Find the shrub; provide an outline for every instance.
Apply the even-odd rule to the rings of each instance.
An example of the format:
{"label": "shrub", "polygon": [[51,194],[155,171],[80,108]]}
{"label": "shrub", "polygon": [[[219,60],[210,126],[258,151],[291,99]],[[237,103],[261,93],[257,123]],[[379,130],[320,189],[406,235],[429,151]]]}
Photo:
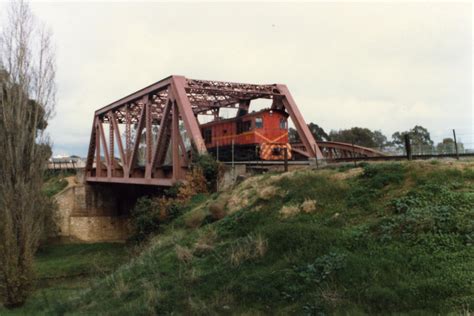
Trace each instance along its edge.
{"label": "shrub", "polygon": [[226,209],[225,211],[226,201],[224,200],[219,200],[214,202],[209,206],[209,210],[211,215],[214,220],[218,220],[224,218],[226,215]]}
{"label": "shrub", "polygon": [[206,181],[208,191],[216,191],[218,179],[220,174],[221,166],[211,155],[207,154],[200,155],[193,155],[193,167],[201,171]]}

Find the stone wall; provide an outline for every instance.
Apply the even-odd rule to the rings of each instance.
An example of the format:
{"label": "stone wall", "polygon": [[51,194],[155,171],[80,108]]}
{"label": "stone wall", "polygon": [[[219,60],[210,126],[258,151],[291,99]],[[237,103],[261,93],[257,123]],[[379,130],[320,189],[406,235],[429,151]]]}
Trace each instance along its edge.
{"label": "stone wall", "polygon": [[88,242],[113,241],[118,241],[127,239],[129,236],[128,217],[104,216],[72,216],[70,219],[70,237],[76,240]]}
{"label": "stone wall", "polygon": [[67,179],[70,184],[62,191],[55,196],[58,205],[58,209],[55,219],[58,226],[58,231],[59,237],[73,241],[86,242],[113,241],[118,241],[127,239],[130,235],[129,222],[129,211],[134,205],[136,198],[129,198],[119,190],[105,186],[93,186],[79,182],[80,180],[71,177]]}

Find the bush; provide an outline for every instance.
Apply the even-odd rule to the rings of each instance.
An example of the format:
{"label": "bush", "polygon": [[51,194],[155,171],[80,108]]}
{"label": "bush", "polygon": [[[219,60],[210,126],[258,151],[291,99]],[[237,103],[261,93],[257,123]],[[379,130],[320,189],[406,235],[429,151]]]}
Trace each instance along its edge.
{"label": "bush", "polygon": [[208,191],[217,191],[217,183],[220,173],[221,168],[220,163],[215,160],[211,155],[207,154],[203,154],[201,155],[194,155],[193,163],[194,165],[193,167],[201,170],[203,175],[206,180]]}

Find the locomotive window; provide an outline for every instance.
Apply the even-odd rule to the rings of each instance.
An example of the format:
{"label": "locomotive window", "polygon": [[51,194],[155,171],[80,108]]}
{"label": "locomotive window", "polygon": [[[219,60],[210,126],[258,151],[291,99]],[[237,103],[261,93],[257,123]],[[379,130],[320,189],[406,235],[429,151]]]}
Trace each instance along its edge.
{"label": "locomotive window", "polygon": [[251,130],[251,121],[238,121],[237,124],[237,134],[240,134]]}
{"label": "locomotive window", "polygon": [[204,130],[204,139],[205,143],[212,143],[212,129],[209,128]]}
{"label": "locomotive window", "polygon": [[263,121],[261,117],[257,117],[255,120],[255,127],[258,128],[263,128]]}
{"label": "locomotive window", "polygon": [[280,118],[280,129],[287,129],[287,123],[286,119],[282,118],[281,120]]}

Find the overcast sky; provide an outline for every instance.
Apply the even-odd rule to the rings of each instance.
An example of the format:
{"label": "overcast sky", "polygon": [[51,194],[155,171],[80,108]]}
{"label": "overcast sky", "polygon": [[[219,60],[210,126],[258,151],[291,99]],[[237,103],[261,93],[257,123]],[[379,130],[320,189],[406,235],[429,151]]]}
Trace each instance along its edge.
{"label": "overcast sky", "polygon": [[307,122],[315,122],[327,130],[359,126],[382,130],[388,137],[395,131],[408,129],[418,124],[428,127],[436,140],[450,135],[450,129],[456,128],[462,140],[474,147],[472,92],[472,7],[470,3],[341,3],[212,3],[52,2],[34,2],[32,8],[36,15],[51,27],[57,47],[58,91],[56,114],[49,126],[56,154],[73,154],[86,155],[94,110],[171,74],[184,75],[189,78],[222,80],[255,83],[283,83],[287,84]]}

